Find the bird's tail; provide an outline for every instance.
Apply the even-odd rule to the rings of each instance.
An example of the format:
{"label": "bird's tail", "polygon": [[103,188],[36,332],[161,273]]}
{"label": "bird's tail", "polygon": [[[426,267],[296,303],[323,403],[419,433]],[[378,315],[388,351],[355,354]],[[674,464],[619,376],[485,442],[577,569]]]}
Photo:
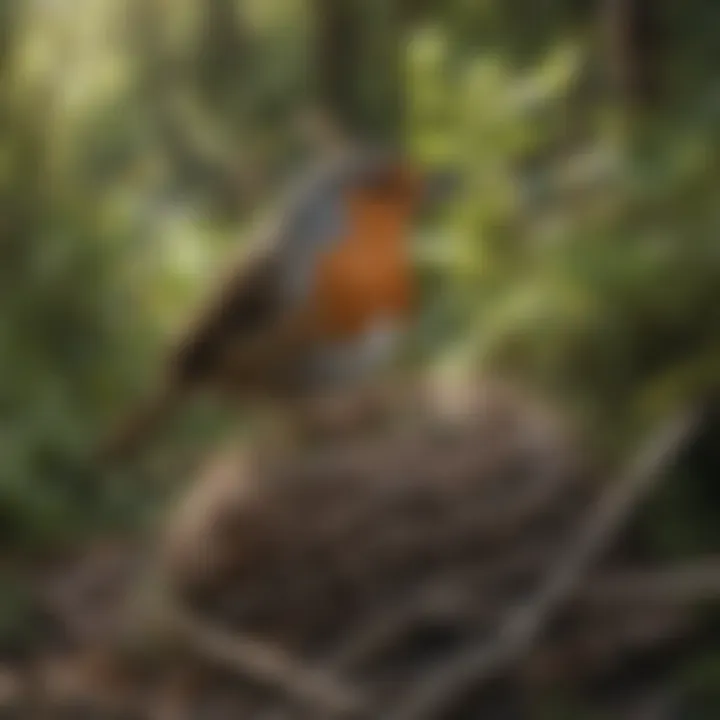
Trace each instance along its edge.
{"label": "bird's tail", "polygon": [[164,383],[157,391],[129,413],[100,446],[98,454],[101,463],[115,463],[125,460],[139,452],[143,446],[172,414],[180,403],[185,399],[186,391],[182,385],[174,383]]}

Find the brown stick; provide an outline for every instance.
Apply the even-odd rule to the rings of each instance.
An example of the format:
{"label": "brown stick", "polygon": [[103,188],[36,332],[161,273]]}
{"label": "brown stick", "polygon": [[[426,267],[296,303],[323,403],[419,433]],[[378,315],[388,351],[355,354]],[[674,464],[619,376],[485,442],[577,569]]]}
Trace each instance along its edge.
{"label": "brown stick", "polygon": [[236,633],[230,636],[196,616],[175,608],[168,620],[175,637],[179,637],[189,651],[205,661],[219,665],[249,681],[278,690],[316,712],[328,713],[332,717],[345,717],[354,715],[362,704],[359,694],[326,671],[308,667],[303,661],[248,635]]}
{"label": "brown stick", "polygon": [[705,559],[673,567],[651,570],[622,571],[607,576],[589,580],[583,588],[580,599],[585,606],[598,607],[632,604],[652,607],[714,601],[720,598],[720,557],[710,557]]}
{"label": "brown stick", "polygon": [[496,638],[488,642],[484,639],[478,639],[451,661],[422,675],[409,695],[397,708],[386,715],[387,720],[427,720],[444,717],[449,705],[470,687],[477,688],[520,659],[530,650],[548,622],[574,591],[583,575],[615,538],[633,510],[656,486],[665,470],[694,435],[699,420],[697,412],[689,412],[673,419],[652,437],[633,460],[628,470],[619,481],[613,483],[591,511],[579,537],[559,559],[549,573],[538,593],[526,604],[512,612]]}

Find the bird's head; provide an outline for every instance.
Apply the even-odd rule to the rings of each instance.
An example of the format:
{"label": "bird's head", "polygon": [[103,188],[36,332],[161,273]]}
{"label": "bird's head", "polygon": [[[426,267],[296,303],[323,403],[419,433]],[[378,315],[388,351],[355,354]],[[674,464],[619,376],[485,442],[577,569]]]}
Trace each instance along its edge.
{"label": "bird's head", "polygon": [[367,152],[355,165],[352,174],[352,183],[355,195],[369,202],[391,205],[401,208],[413,218],[444,205],[455,195],[461,183],[459,173],[448,169],[433,169],[421,168],[406,158],[394,153],[371,153]]}

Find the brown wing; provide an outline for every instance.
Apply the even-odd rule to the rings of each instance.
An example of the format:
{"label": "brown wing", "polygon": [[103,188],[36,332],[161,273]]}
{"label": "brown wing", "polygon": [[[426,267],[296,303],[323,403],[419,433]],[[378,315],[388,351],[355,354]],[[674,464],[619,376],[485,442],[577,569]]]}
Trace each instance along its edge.
{"label": "brown wing", "polygon": [[247,257],[239,264],[232,268],[228,276],[188,326],[170,355],[169,370],[176,380],[185,383],[201,383],[215,373],[226,349],[231,345],[253,337],[271,327],[282,311],[278,287],[277,256],[271,247],[262,247]]}
{"label": "brown wing", "polygon": [[99,457],[102,462],[116,461],[133,453],[176,411],[177,407],[194,388],[216,378],[220,364],[224,364],[228,349],[242,339],[262,335],[264,328],[273,326],[275,318],[280,312],[276,288],[275,255],[263,248],[232,268],[227,278],[189,325],[171,352],[165,374],[150,396],[136,406],[100,445]]}

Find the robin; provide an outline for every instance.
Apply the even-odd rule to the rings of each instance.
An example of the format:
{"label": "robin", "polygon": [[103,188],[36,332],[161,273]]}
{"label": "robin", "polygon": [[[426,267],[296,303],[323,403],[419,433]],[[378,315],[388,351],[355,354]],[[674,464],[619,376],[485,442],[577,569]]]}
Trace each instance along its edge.
{"label": "robin", "polygon": [[206,389],[247,399],[255,398],[298,399],[302,402],[354,385],[390,358],[417,307],[417,289],[411,261],[411,237],[414,223],[423,207],[447,194],[454,184],[449,174],[417,171],[407,160],[390,153],[355,149],[322,164],[292,193],[278,224],[236,266],[171,350],[160,387],[150,399],[135,411],[103,448],[106,459],[130,454],[187,396]]}

